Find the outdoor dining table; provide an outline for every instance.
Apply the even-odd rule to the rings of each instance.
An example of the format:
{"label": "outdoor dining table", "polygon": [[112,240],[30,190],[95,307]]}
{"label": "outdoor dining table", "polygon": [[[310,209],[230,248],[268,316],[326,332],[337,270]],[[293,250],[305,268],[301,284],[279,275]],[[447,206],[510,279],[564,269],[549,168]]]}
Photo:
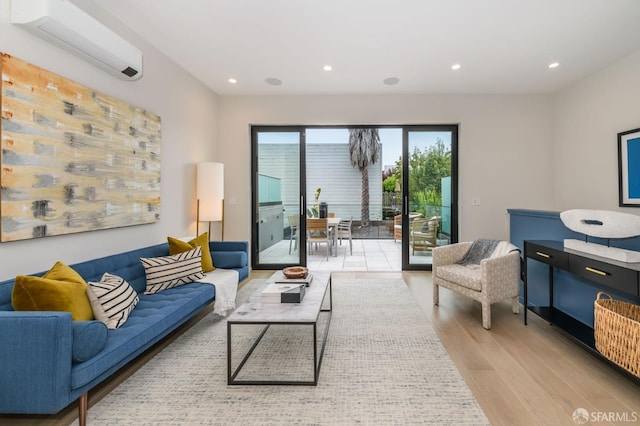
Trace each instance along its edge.
{"label": "outdoor dining table", "polygon": [[340,222],[342,218],[336,217],[327,217],[327,225],[329,229],[329,232],[332,237],[331,248],[332,255],[337,258],[337,226]]}

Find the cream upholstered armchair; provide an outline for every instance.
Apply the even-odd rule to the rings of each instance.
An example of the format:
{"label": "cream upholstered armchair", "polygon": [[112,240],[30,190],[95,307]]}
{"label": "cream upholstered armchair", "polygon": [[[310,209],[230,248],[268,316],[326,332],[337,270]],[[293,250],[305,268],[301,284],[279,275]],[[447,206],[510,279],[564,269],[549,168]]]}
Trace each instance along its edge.
{"label": "cream upholstered armchair", "polygon": [[520,252],[517,247],[505,241],[501,241],[490,256],[481,260],[479,264],[471,264],[463,265],[458,263],[465,255],[471,246],[473,242],[464,242],[433,248],[433,304],[439,305],[439,287],[444,287],[480,302],[482,306],[482,324],[485,329],[491,329],[491,304],[505,299],[511,299],[513,312],[519,314]]}

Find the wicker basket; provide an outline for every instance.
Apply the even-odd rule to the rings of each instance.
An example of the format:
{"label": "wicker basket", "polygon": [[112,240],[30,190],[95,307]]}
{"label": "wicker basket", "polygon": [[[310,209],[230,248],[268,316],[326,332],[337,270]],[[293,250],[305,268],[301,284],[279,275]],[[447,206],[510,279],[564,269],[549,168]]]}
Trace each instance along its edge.
{"label": "wicker basket", "polygon": [[600,353],[613,362],[636,376],[640,378],[640,306],[630,303],[613,299],[608,293],[598,292],[594,305],[594,314],[595,318],[594,333],[596,348]]}

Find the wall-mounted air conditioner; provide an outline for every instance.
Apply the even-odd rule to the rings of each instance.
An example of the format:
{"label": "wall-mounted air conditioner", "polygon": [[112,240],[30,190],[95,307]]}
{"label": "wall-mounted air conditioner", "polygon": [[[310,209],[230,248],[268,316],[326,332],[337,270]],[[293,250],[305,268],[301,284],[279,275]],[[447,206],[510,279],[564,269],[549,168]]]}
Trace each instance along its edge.
{"label": "wall-mounted air conditioner", "polygon": [[46,40],[50,41],[120,78],[127,80],[136,80],[142,75],[142,54],[140,50],[95,19],[67,0],[11,0],[11,23],[19,25],[23,28]]}

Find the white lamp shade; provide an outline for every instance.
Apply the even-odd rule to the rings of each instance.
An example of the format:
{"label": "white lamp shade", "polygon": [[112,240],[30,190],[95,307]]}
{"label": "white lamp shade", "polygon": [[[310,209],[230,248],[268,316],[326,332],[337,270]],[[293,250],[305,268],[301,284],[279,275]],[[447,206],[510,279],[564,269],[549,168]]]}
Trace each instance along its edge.
{"label": "white lamp shade", "polygon": [[197,179],[196,196],[198,200],[199,208],[199,221],[223,221],[224,180],[224,167],[223,163],[207,162],[197,164]]}

